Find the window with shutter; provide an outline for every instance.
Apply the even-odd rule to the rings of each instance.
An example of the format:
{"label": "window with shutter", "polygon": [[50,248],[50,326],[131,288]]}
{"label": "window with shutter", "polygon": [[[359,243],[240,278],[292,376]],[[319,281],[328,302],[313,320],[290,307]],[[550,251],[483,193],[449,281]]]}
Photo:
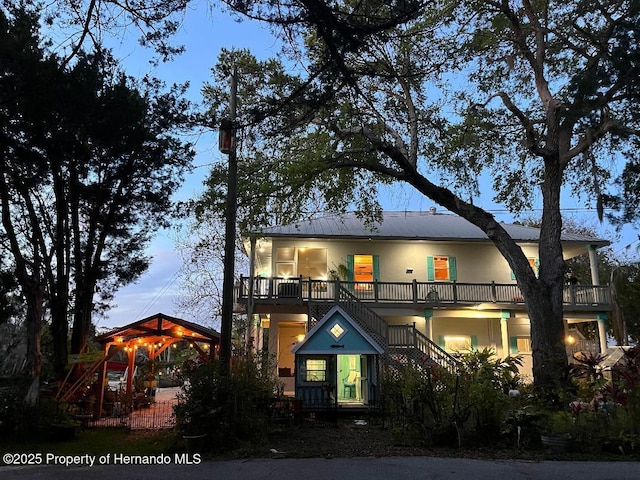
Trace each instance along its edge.
{"label": "window with shutter", "polygon": [[[536,277],[538,276],[539,268],[539,259],[537,258],[528,258],[528,261]],[[516,280],[515,273],[511,270],[510,272],[511,280]]]}
{"label": "window with shutter", "polygon": [[453,281],[457,280],[457,264],[456,257],[448,256],[429,256],[427,259],[427,281]]}

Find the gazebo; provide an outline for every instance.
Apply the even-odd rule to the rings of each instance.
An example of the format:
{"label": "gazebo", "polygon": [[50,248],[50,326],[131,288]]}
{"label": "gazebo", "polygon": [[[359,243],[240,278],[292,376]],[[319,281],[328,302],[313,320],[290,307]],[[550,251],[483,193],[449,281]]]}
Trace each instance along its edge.
{"label": "gazebo", "polygon": [[100,414],[104,398],[104,387],[108,360],[122,350],[127,354],[127,360],[128,374],[126,380],[126,394],[132,393],[133,375],[137,348],[146,347],[150,360],[154,360],[157,356],[177,342],[186,341],[205,358],[212,360],[215,356],[215,347],[219,344],[220,336],[217,331],[182,319],[159,313],[124,326],[116,328],[95,338],[102,348],[103,354],[85,373],[62,397],[68,397],[82,385],[87,377],[99,371],[97,392],[99,396],[96,403],[98,415]]}

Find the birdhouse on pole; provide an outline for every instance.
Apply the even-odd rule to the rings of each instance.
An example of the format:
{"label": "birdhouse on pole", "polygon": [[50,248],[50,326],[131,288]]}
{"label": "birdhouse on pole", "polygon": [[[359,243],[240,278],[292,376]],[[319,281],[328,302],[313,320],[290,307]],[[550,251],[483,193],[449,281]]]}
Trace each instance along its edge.
{"label": "birdhouse on pole", "polygon": [[229,119],[223,119],[220,124],[219,131],[219,149],[222,153],[226,154],[230,154],[234,151],[235,147],[235,126],[233,121]]}

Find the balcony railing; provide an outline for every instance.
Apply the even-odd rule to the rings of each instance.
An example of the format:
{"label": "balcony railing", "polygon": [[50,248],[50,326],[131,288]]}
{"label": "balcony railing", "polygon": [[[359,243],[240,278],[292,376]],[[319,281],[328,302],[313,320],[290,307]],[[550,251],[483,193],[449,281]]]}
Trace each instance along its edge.
{"label": "balcony railing", "polygon": [[[419,282],[415,280],[411,282],[351,282],[336,280],[315,280],[308,278],[274,278],[256,277],[253,281],[253,297],[255,303],[272,303],[334,302],[339,299],[340,287],[345,288],[362,302],[393,305],[429,305],[440,306],[455,305],[466,306],[485,303],[524,306],[524,298],[517,284],[442,282]],[[611,308],[611,294],[608,286],[585,285],[565,285],[562,303],[567,307],[587,310],[607,310]],[[241,277],[239,286],[238,297],[239,302],[247,302],[251,278]]]}

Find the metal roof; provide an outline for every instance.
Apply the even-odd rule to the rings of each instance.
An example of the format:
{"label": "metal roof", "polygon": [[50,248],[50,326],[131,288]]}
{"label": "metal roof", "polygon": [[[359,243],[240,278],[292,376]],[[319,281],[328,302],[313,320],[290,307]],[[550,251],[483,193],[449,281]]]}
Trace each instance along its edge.
{"label": "metal roof", "polygon": [[[369,238],[394,240],[403,239],[449,241],[461,240],[468,241],[489,241],[487,235],[479,228],[460,216],[429,211],[383,211],[381,222],[369,226],[352,212],[340,215],[333,214],[310,219],[285,226],[267,227],[260,234],[266,237],[344,238]],[[541,229],[532,227],[500,223],[515,241],[524,242],[538,242]],[[561,238],[564,242],[588,243],[600,246],[609,245],[609,241],[589,236],[564,233]]]}

